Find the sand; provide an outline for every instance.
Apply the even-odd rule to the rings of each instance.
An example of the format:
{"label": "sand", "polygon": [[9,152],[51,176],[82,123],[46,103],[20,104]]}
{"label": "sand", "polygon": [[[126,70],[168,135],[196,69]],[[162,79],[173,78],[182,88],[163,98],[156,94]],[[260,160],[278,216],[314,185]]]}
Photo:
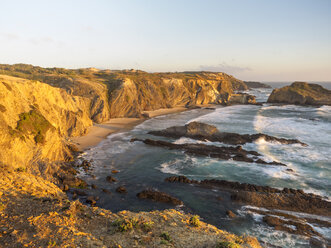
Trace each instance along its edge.
{"label": "sand", "polygon": [[[71,142],[77,146],[79,150],[83,151],[88,149],[97,145],[104,139],[111,134],[121,132],[129,131],[137,125],[145,121],[145,118],[115,118],[100,124],[95,124],[91,127],[89,129],[87,134],[83,136],[75,137],[71,138]],[[174,108],[164,109],[160,109],[152,111],[144,111],[151,118],[158,116],[175,113],[182,112],[188,109],[184,107],[176,107]]]}

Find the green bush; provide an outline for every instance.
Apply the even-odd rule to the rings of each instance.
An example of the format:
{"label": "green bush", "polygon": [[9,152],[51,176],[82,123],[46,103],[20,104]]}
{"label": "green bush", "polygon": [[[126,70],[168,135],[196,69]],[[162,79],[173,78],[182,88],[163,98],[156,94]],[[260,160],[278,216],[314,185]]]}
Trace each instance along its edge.
{"label": "green bush", "polygon": [[196,227],[199,227],[200,226],[200,222],[199,217],[198,215],[194,215],[194,216],[190,218],[190,224]]}
{"label": "green bush", "polygon": [[17,126],[16,128],[19,132],[23,134],[27,134],[31,133],[35,136],[34,139],[36,143],[41,143],[42,145],[45,141],[45,135],[48,130],[52,128],[54,128],[49,122],[40,112],[35,109],[34,109],[29,112],[25,112],[19,115],[19,121],[17,122]]}
{"label": "green bush", "polygon": [[169,232],[165,232],[161,233],[160,237],[163,239],[167,241],[171,241],[171,238],[169,234],[167,233]]}
{"label": "green bush", "polygon": [[227,241],[222,241],[218,243],[217,248],[240,248],[240,245],[233,242]]}

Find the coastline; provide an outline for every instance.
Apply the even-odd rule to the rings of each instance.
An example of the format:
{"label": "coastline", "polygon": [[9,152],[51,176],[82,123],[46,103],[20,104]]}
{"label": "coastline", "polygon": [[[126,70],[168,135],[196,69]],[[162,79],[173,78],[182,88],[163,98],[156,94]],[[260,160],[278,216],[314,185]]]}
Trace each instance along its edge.
{"label": "coastline", "polygon": [[[108,136],[111,134],[116,133],[128,131],[132,129],[146,120],[148,120],[148,118],[114,118],[99,124],[95,124],[89,128],[88,133],[83,136],[71,137],[70,142],[75,145],[81,152],[97,145]],[[176,107],[164,109],[160,109],[149,111],[144,111],[143,114],[147,114],[150,118],[170,114],[177,113],[189,110],[188,108],[181,106]]]}

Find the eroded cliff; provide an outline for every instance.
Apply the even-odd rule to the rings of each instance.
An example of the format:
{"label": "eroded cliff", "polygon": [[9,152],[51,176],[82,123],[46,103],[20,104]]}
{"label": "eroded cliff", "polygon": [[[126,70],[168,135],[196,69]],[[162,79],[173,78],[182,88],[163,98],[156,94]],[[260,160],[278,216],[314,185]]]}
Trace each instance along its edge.
{"label": "eroded cliff", "polygon": [[86,133],[88,127],[92,125],[92,121],[87,114],[89,107],[84,98],[70,95],[63,89],[56,88],[40,82],[22,79],[8,76],[0,75],[0,161],[3,166],[7,166],[24,170],[34,167],[33,171],[39,169],[38,163],[45,161],[67,160],[71,158],[71,155],[64,137],[82,135]]}

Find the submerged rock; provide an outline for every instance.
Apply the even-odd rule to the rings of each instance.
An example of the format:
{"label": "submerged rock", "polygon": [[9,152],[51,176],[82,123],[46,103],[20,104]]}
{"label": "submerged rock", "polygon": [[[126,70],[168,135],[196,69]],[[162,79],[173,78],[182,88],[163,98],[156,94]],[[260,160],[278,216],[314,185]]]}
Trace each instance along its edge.
{"label": "submerged rock", "polygon": [[271,162],[267,162],[258,157],[262,155],[257,152],[253,151],[248,151],[244,149],[240,146],[234,147],[222,147],[210,145],[190,143],[188,144],[176,144],[169,142],[158,140],[145,139],[145,140],[136,139],[132,139],[131,142],[137,141],[141,141],[146,144],[149,145],[168,148],[168,149],[172,149],[183,150],[185,153],[200,156],[204,156],[226,160],[230,160],[231,159],[237,161],[241,161],[253,163],[282,166],[286,166],[286,165],[275,161]]}
{"label": "submerged rock", "polygon": [[173,176],[165,179],[166,182],[176,182],[194,184],[205,187],[217,188],[217,189],[231,192],[231,199],[236,202],[271,209],[277,209],[293,211],[327,216],[331,216],[331,202],[324,200],[321,196],[309,193],[305,193],[304,191],[290,188],[279,189],[266,186],[262,186],[251,184],[212,179],[210,180],[205,179],[201,181],[191,180],[184,176]]}
{"label": "submerged rock", "polygon": [[300,144],[304,146],[308,145],[296,139],[290,139],[280,138],[260,133],[256,134],[241,134],[224,132],[220,132],[215,126],[203,123],[197,122],[192,122],[183,126],[175,126],[162,130],[154,131],[150,131],[149,134],[160,136],[175,138],[187,137],[189,138],[206,141],[205,140],[216,142],[221,142],[226,144],[237,145],[243,145],[247,143],[251,143],[256,141],[260,139],[270,142],[278,142],[282,144]]}
{"label": "submerged rock", "polygon": [[287,104],[308,105],[331,105],[331,90],[326,89],[321,86],[317,84],[310,84],[303,82],[293,82],[290,86],[286,86],[278,89],[274,89],[268,99],[267,103],[283,103]]}
{"label": "submerged rock", "polygon": [[127,191],[125,187],[124,186],[120,186],[116,188],[116,192],[123,194],[123,193],[127,193]]}
{"label": "submerged rock", "polygon": [[150,199],[154,201],[168,203],[176,205],[182,205],[183,203],[182,201],[166,193],[157,191],[149,190],[145,190],[137,194],[137,197],[141,199]]}

